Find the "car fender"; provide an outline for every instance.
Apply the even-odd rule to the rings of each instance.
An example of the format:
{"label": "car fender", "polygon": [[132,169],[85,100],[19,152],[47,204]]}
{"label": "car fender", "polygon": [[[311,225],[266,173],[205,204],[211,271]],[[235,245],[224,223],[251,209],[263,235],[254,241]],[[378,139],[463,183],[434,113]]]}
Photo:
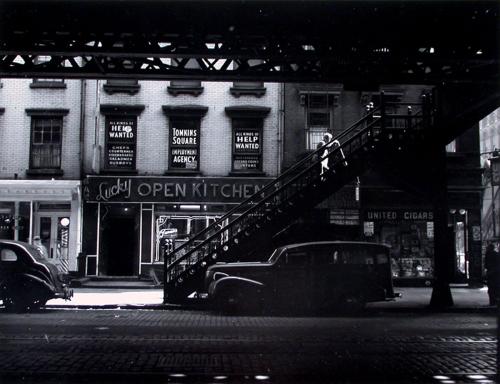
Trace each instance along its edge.
{"label": "car fender", "polygon": [[3,284],[7,289],[11,288],[16,290],[16,287],[26,283],[29,284],[34,284],[38,287],[42,286],[41,287],[49,292],[53,295],[56,293],[56,289],[54,285],[46,280],[32,274],[28,273],[20,273],[12,278],[4,281]]}
{"label": "car fender", "polygon": [[266,286],[261,282],[256,280],[235,276],[226,276],[212,282],[209,288],[209,297],[214,297],[222,291],[227,289],[236,290],[234,289],[243,290],[259,291]]}

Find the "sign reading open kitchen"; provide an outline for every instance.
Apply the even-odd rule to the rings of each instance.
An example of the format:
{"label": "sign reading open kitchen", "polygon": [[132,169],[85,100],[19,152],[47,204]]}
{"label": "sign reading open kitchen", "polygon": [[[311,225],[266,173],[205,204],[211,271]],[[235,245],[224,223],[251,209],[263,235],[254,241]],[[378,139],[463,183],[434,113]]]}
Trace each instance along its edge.
{"label": "sign reading open kitchen", "polygon": [[190,170],[199,170],[199,157],[200,133],[199,122],[192,119],[171,119],[170,136],[170,154],[169,169]]}
{"label": "sign reading open kitchen", "polygon": [[261,132],[260,130],[246,130],[240,129],[234,130],[233,165],[233,171],[247,171],[252,170],[257,171],[261,171],[261,149],[262,145]]}
{"label": "sign reading open kitchen", "polygon": [[197,203],[237,203],[251,196],[265,186],[272,178],[220,178],[210,177],[200,178],[178,177],[93,177],[89,176],[86,180],[84,190],[84,197],[86,202],[144,202]]}
{"label": "sign reading open kitchen", "polygon": [[135,169],[136,149],[136,143],[137,121],[136,117],[118,116],[108,116],[106,119],[106,138],[105,169]]}

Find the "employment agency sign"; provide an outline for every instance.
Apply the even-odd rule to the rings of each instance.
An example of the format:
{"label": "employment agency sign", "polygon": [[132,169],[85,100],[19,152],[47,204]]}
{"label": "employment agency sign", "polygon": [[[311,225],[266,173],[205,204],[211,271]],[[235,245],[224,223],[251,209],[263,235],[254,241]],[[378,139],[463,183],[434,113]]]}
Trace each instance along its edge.
{"label": "employment agency sign", "polygon": [[238,203],[250,197],[264,187],[273,178],[230,178],[202,177],[198,178],[162,177],[97,177],[89,176],[85,181],[83,187],[84,198],[86,202],[114,202],[189,203]]}

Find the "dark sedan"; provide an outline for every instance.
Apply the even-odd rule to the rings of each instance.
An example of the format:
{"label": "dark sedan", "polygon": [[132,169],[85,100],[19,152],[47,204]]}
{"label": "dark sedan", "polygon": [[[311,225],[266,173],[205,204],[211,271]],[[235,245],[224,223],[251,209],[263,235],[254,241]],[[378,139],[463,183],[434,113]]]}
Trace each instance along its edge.
{"label": "dark sedan", "polygon": [[56,298],[70,299],[73,293],[64,282],[62,274],[58,271],[57,267],[44,257],[40,251],[28,243],[10,240],[0,240],[0,298],[7,309],[18,311],[22,311],[38,309],[51,299]]}

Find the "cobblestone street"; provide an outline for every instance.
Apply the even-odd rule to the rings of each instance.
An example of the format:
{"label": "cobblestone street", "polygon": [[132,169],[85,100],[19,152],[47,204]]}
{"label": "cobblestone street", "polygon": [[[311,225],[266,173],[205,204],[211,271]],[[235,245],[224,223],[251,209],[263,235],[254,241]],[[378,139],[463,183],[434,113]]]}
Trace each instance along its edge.
{"label": "cobblestone street", "polygon": [[140,377],[162,382],[308,382],[445,382],[465,383],[494,382],[496,371],[496,320],[494,314],[368,313],[358,317],[335,317],[223,316],[215,313],[183,310],[164,311],[154,310],[53,310],[25,315],[2,313],[0,317],[0,374],[3,382],[72,382],[135,381]]}

